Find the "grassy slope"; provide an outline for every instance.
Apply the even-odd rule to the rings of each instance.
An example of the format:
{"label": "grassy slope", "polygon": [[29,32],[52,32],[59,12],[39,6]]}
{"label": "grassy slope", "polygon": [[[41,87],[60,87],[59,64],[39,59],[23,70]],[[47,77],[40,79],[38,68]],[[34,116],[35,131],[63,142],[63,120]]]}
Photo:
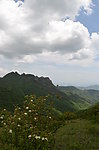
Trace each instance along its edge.
{"label": "grassy slope", "polygon": [[55,145],[54,150],[98,150],[99,148],[99,124],[91,124],[93,123],[87,120],[78,120],[80,119],[66,122],[66,125],[62,127],[56,132],[55,137]]}
{"label": "grassy slope", "polygon": [[[99,103],[94,106],[90,107],[89,109],[83,110],[79,112],[78,113],[78,119],[73,120],[69,120],[65,122],[65,125],[58,130],[55,135],[55,146],[54,150],[99,150]],[[80,120],[79,118],[80,116]]]}
{"label": "grassy slope", "polygon": [[77,87],[70,86],[64,87],[66,86],[62,87],[59,87],[60,90],[66,94],[67,94],[72,97],[78,97],[76,96],[80,97],[75,101],[71,101],[73,102],[75,107],[80,110],[81,109],[85,108],[83,109],[85,109],[94,104],[98,102],[99,102],[99,91],[93,90],[82,90],[75,88]]}

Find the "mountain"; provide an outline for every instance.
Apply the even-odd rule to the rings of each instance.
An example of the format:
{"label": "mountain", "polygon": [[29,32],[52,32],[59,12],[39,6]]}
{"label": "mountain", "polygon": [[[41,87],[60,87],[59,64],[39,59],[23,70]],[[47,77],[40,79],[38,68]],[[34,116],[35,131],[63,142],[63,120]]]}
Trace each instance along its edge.
{"label": "mountain", "polygon": [[26,74],[24,73],[20,75],[19,73],[15,72],[11,72],[4,76],[5,77],[0,78],[0,107],[2,108],[6,107],[7,109],[12,110],[14,105],[18,104],[21,105],[23,104],[24,98],[27,95],[35,94],[37,96],[42,96],[51,95],[49,100],[52,104],[53,102],[53,107],[60,111],[64,112],[65,111],[74,111],[75,109],[72,102],[72,97],[70,97],[64,93],[60,91],[57,87],[53,85],[52,81],[47,77],[38,77],[31,74]]}
{"label": "mountain", "polygon": [[99,102],[99,91],[95,90],[81,90],[77,88],[72,86],[66,87],[56,87],[48,77],[41,77],[35,76],[31,74],[24,74],[26,73],[20,74],[16,72],[11,72],[7,74],[4,77],[0,78],[0,108],[4,108],[4,107],[10,110],[13,110],[14,105],[22,105],[24,101],[26,95],[30,95],[33,94],[37,96],[45,96],[50,95],[49,101],[52,105],[55,110],[56,108],[56,111],[62,111],[60,112],[69,111],[73,111],[83,109],[85,109],[94,104],[98,102]]}
{"label": "mountain", "polygon": [[92,86],[82,87],[77,87],[80,89],[85,90],[83,89],[88,89],[99,90],[99,85],[90,85]]}
{"label": "mountain", "polygon": [[75,100],[77,101],[74,100],[73,102],[78,109],[81,109],[85,107],[86,108],[92,105],[94,105],[94,104],[99,102],[99,91],[97,90],[90,89],[86,90],[87,89],[83,90],[79,89],[73,86],[61,86],[59,87],[60,91],[64,92],[66,95],[73,96],[73,97],[76,96],[80,98]]}

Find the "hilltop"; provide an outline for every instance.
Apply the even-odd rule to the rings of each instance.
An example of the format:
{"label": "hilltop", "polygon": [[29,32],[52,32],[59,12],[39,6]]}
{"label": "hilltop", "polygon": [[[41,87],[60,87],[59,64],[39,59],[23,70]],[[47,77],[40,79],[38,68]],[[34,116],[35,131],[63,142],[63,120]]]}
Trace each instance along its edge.
{"label": "hilltop", "polygon": [[52,104],[53,102],[53,107],[61,111],[72,111],[74,110],[73,105],[69,97],[64,93],[59,90],[52,82],[48,77],[41,77],[35,76],[31,74],[24,74],[26,73],[20,74],[16,72],[11,72],[7,74],[4,77],[0,78],[0,107],[5,107],[9,109],[13,109],[13,106],[17,104],[22,105],[24,100],[24,96],[34,94],[38,96],[43,96],[50,95],[50,100]]}

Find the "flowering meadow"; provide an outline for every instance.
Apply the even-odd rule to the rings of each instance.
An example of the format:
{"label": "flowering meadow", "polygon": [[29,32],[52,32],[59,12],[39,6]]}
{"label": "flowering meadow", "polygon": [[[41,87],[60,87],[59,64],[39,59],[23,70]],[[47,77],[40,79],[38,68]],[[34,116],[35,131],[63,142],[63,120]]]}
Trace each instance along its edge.
{"label": "flowering meadow", "polygon": [[60,119],[57,115],[57,118],[56,116],[52,110],[52,106],[47,104],[48,96],[43,97],[39,97],[39,98],[34,95],[30,95],[32,96],[27,96],[25,97],[24,106],[22,107],[16,106],[13,113],[9,112],[5,109],[1,110],[0,113],[0,150],[52,150],[54,145],[54,134],[57,129],[58,129],[61,123]]}

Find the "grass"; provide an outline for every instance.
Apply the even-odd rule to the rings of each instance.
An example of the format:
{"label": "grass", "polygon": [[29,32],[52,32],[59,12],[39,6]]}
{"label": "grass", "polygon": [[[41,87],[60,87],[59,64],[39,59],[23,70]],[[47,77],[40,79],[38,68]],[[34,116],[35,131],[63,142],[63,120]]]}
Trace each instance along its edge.
{"label": "grass", "polygon": [[99,124],[94,124],[91,122],[87,120],[82,120],[78,119],[76,120],[66,121],[65,126],[64,126],[57,130],[56,134],[55,135],[55,145],[54,150],[99,150]]}

